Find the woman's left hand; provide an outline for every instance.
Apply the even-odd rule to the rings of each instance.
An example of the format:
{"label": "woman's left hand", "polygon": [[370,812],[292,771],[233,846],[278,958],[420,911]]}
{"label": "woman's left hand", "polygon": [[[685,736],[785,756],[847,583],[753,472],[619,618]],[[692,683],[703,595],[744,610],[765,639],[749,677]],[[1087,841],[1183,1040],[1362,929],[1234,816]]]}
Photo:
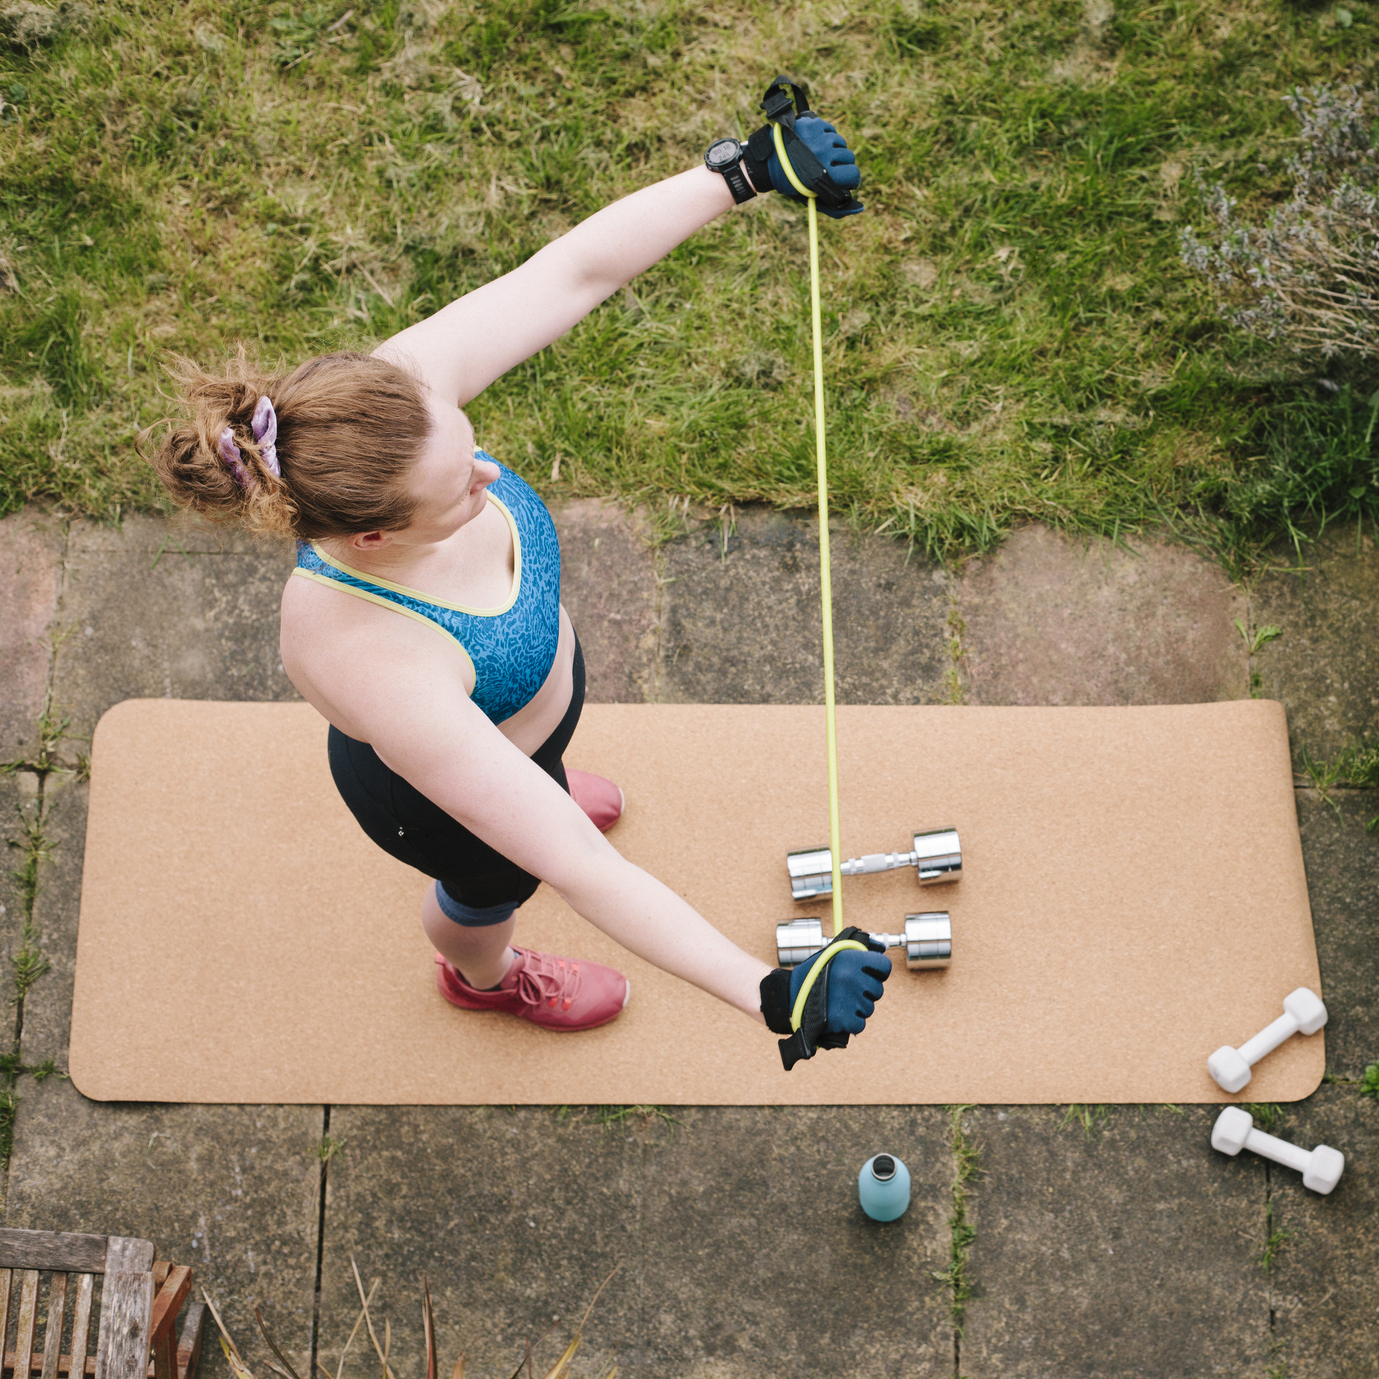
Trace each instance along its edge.
{"label": "woman's left hand", "polygon": [[[784,1067],[788,1071],[797,1060],[812,1058],[818,1049],[847,1047],[850,1035],[861,1033],[884,992],[884,984],[893,967],[881,944],[863,931],[849,927],[795,969],[776,968],[761,981],[762,1012],[769,1029],[785,1037],[779,1043]],[[794,1008],[810,972],[817,964],[822,966],[807,996],[797,1025]]]}

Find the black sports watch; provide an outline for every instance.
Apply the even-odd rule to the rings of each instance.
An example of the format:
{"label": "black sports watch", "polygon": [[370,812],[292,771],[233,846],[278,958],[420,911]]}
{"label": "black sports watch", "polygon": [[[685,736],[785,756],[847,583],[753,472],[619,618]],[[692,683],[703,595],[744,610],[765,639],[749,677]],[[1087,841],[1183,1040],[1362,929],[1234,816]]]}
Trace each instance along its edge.
{"label": "black sports watch", "polygon": [[727,137],[714,141],[708,148],[704,156],[705,165],[711,170],[723,176],[731,192],[735,203],[740,204],[756,196],[757,192],[742,171],[740,164],[745,152],[744,146],[735,138]]}

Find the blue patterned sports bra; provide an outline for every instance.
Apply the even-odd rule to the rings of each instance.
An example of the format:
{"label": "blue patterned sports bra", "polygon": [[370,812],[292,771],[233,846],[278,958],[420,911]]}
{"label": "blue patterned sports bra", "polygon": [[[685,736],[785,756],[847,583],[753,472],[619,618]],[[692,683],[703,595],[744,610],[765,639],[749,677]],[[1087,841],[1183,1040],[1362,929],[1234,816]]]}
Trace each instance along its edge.
{"label": "blue patterned sports bra", "polygon": [[[559,641],[560,550],[554,524],[541,498],[519,477],[501,465],[499,477],[487,490],[489,498],[506,518],[511,528],[515,569],[510,597],[500,608],[476,609],[445,602],[335,562],[316,543],[298,542],[295,574],[332,586],[426,623],[456,643],[470,664],[474,675],[473,702],[497,725],[526,705],[543,685],[553,666]],[[477,456],[497,464],[481,449]]]}

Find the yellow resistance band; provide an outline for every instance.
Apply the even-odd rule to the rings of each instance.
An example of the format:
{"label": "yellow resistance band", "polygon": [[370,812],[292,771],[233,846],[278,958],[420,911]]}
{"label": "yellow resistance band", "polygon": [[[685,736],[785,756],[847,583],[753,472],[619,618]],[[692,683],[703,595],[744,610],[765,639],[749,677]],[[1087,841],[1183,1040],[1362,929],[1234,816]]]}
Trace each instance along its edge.
{"label": "yellow resistance band", "polygon": [[787,156],[780,126],[771,124],[776,153],[790,183],[807,200],[809,233],[813,350],[821,590],[832,879],[833,932],[836,937],[844,929],[841,883],[840,829],[831,584],[831,570],[828,525],[828,499],[818,234],[816,196],[798,178]]}
{"label": "yellow resistance band", "polygon": [[[815,981],[824,970],[824,963],[816,963],[806,974],[791,1011],[791,1027],[794,1032],[801,1028],[805,1005],[811,989]],[[833,955],[841,951],[852,950],[866,952],[870,951],[865,944],[855,940],[844,940],[832,945],[834,950]]]}

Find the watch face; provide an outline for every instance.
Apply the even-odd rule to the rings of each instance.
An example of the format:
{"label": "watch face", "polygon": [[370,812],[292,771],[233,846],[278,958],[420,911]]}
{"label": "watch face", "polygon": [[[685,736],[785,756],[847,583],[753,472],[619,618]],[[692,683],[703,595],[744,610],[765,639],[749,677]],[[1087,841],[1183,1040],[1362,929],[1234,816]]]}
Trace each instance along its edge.
{"label": "watch face", "polygon": [[714,142],[708,149],[705,156],[709,166],[716,169],[729,165],[737,161],[740,156],[740,146],[737,140],[730,138],[726,138]]}

